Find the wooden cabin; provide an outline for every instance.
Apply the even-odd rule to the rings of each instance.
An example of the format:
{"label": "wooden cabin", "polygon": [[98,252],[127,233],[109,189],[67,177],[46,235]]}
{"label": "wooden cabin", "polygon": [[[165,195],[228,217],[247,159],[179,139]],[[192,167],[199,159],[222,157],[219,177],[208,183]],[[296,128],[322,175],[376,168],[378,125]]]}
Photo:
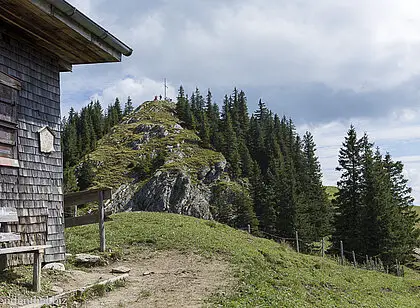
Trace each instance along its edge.
{"label": "wooden cabin", "polygon": [[[1,224],[0,232],[15,232],[21,234],[20,242],[6,244],[11,246],[46,245],[52,246],[45,251],[44,262],[54,262],[64,260],[65,252],[63,196],[63,162],[60,144],[60,72],[68,72],[72,70],[72,65],[80,64],[114,62],[121,61],[122,55],[128,56],[133,52],[130,48],[64,0],[0,0],[0,208],[16,208],[19,219],[18,223]],[[8,265],[26,264],[32,262],[30,255],[9,255],[7,261]]]}

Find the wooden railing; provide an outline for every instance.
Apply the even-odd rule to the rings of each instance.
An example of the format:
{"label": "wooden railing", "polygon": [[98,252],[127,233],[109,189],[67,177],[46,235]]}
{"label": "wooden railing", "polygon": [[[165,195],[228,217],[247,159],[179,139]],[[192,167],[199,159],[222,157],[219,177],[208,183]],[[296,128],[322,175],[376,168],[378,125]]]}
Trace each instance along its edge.
{"label": "wooden railing", "polygon": [[[71,193],[64,195],[64,205],[65,211],[69,210],[73,213],[73,217],[65,217],[65,228],[84,225],[99,223],[100,247],[100,251],[104,252],[106,248],[105,235],[105,229],[104,225],[105,217],[104,200],[112,199],[112,192],[111,188],[101,188],[84,191]],[[90,214],[79,216],[77,214],[77,208],[79,205],[83,205],[92,202],[99,202],[98,213]]]}

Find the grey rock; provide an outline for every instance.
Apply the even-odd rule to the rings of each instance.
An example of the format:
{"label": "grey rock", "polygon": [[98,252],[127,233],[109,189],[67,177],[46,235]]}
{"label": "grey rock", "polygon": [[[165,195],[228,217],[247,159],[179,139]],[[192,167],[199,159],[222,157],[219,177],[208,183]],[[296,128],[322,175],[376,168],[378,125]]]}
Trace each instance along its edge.
{"label": "grey rock", "polygon": [[[211,166],[207,166],[203,168],[194,176],[186,170],[175,169],[167,169],[163,168],[159,170],[145,183],[130,183],[122,185],[113,193],[113,198],[105,202],[106,210],[111,212],[132,211],[143,211],[166,212],[187,215],[205,219],[212,219],[210,208],[211,191],[212,187],[220,180],[230,180],[225,171],[227,163],[224,159]],[[186,155],[181,149],[171,148],[166,148],[171,151],[171,156],[166,160],[166,164],[175,162],[181,159]]]}
{"label": "grey rock", "polygon": [[143,276],[148,276],[152,274],[154,274],[154,272],[152,271],[147,271],[143,273]]}
{"label": "grey rock", "polygon": [[150,124],[141,124],[139,125],[134,129],[134,133],[136,133],[137,134],[151,131],[152,127],[154,126]]}
{"label": "grey rock", "polygon": [[118,266],[120,267],[113,268],[111,271],[111,273],[115,273],[120,274],[128,273],[132,270],[130,268],[122,266]]}
{"label": "grey rock", "polygon": [[60,294],[64,292],[64,289],[58,286],[52,286],[51,289],[51,291],[55,293],[56,294]]}
{"label": "grey rock", "polygon": [[157,172],[151,180],[142,187],[133,200],[132,210],[142,210],[149,211],[168,212],[192,216],[207,219],[212,219],[209,202],[210,196],[210,189],[204,186],[200,186],[192,183],[190,176],[185,172],[177,170]]}
{"label": "grey rock", "polygon": [[131,143],[130,145],[133,150],[139,150],[141,148],[142,142],[141,140],[137,140],[132,142]]}
{"label": "grey rock", "polygon": [[50,263],[46,264],[43,268],[45,270],[52,270],[61,271],[65,271],[65,268],[64,264],[60,263]]}
{"label": "grey rock", "polygon": [[137,118],[130,118],[127,122],[127,124],[130,124],[135,123],[139,121]]}
{"label": "grey rock", "polygon": [[174,129],[179,130],[183,130],[183,127],[181,125],[177,124],[175,124],[174,127]]}
{"label": "grey rock", "polygon": [[88,264],[92,265],[99,264],[101,261],[101,257],[99,256],[87,254],[81,253],[83,254],[76,254],[75,259],[76,263]]}
{"label": "grey rock", "polygon": [[168,130],[162,125],[144,124],[140,124],[134,129],[134,133],[138,134],[143,133],[144,133],[146,137],[147,134],[147,141],[148,139],[157,137],[160,138],[168,136],[169,134]]}
{"label": "grey rock", "polygon": [[413,254],[412,254],[414,258],[417,258],[415,259],[420,260],[420,248],[414,248],[413,250]]}
{"label": "grey rock", "polygon": [[212,169],[208,166],[205,167],[198,172],[198,179],[201,180],[206,177],[206,176]]}

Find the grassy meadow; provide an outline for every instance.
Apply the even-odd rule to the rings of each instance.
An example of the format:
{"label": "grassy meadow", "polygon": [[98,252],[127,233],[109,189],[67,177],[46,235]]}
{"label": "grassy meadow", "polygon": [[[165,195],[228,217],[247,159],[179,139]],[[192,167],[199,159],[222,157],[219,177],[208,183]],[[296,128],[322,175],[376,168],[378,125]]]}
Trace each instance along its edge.
{"label": "grassy meadow", "polygon": [[[310,255],[298,254],[285,244],[279,244],[270,240],[258,238],[218,223],[174,214],[139,212],[133,213],[122,213],[111,216],[112,221],[106,222],[107,245],[116,255],[129,255],[133,253],[141,253],[142,249],[173,250],[197,253],[209,258],[221,258],[231,263],[232,275],[237,281],[236,286],[227,292],[218,292],[208,299],[210,305],[226,307],[402,307],[420,307],[420,274],[406,268],[406,277],[401,277],[339,265],[333,260]],[[86,252],[97,252],[99,246],[97,224],[66,229],[66,241],[69,253]]]}

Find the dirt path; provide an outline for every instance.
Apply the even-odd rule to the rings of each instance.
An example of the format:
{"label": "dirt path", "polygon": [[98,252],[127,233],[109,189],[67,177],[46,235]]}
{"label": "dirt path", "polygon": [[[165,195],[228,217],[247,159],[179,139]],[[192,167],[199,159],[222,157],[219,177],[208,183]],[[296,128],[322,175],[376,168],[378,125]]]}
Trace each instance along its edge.
{"label": "dirt path", "polygon": [[200,307],[204,304],[203,300],[220,288],[227,288],[232,282],[227,262],[207,259],[191,253],[169,252],[151,252],[147,255],[135,256],[130,255],[127,261],[120,261],[105,267],[93,269],[91,275],[99,275],[104,278],[109,276],[110,269],[120,265],[131,268],[129,279],[124,287],[116,289],[101,298],[97,298],[86,303],[86,307],[183,307]]}

